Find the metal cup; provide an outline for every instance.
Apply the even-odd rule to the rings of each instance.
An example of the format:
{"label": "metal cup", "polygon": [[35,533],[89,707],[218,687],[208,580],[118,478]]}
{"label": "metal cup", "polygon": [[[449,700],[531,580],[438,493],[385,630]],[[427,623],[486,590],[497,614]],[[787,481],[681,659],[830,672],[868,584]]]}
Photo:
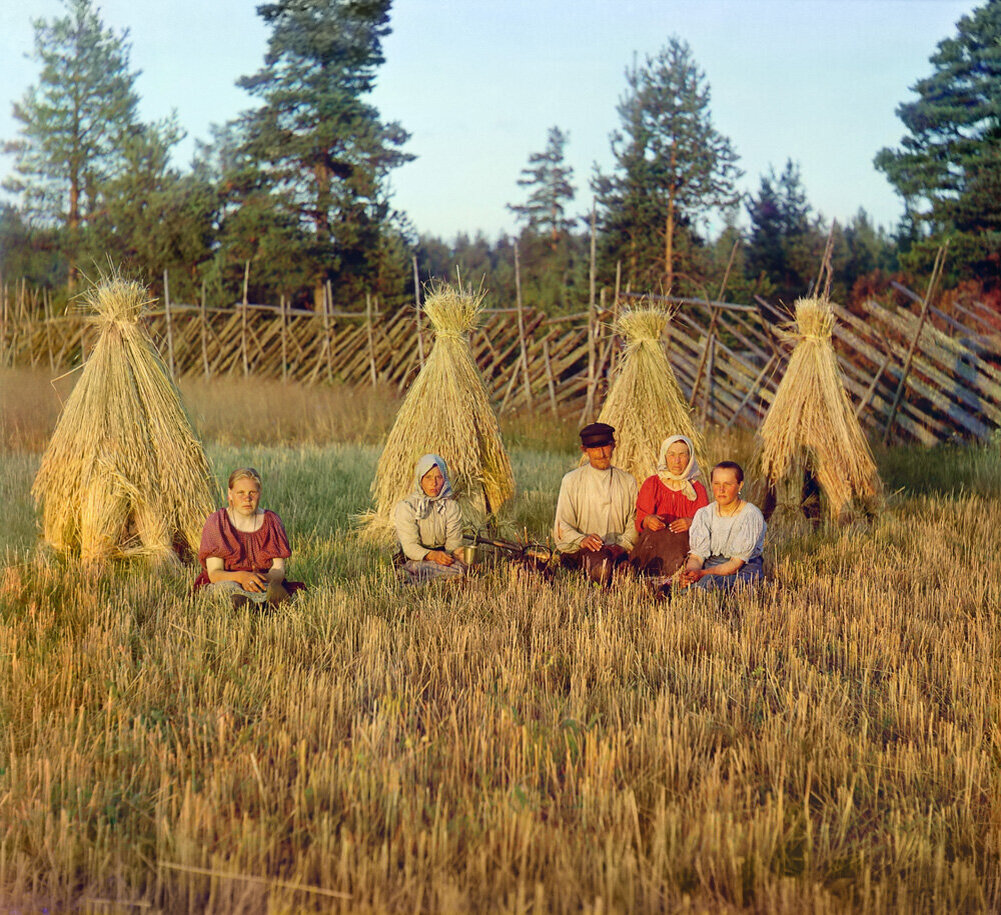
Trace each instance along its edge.
{"label": "metal cup", "polygon": [[478,557],[478,547],[475,545],[465,545],[460,548],[461,559],[465,565],[470,566],[474,565],[477,561]]}

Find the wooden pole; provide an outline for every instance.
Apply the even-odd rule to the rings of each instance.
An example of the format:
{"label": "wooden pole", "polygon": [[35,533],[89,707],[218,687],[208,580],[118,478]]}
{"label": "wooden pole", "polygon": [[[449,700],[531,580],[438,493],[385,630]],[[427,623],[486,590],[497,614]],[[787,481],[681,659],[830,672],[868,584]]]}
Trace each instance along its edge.
{"label": "wooden pole", "polygon": [[282,364],[282,377],[283,383],[287,383],[288,377],[287,346],[287,332],[286,299],[284,293],[280,297],[281,342]]}
{"label": "wooden pole", "polygon": [[207,379],[210,375],[210,369],[207,351],[207,336],[208,330],[207,325],[206,302],[206,288],[204,279],[201,284],[200,305],[200,336],[203,372]]}
{"label": "wooden pole", "polygon": [[581,417],[581,422],[590,418],[593,408],[593,400],[596,366],[595,314],[596,298],[596,202],[593,197],[590,221],[590,249],[588,319],[588,381],[585,402]]}
{"label": "wooden pole", "polygon": [[327,380],[332,383],[332,351],[331,328],[331,315],[333,311],[332,296],[332,285],[329,279],[325,282],[324,309],[324,333],[325,341],[324,345]]}
{"label": "wooden pole", "polygon": [[55,368],[55,362],[52,337],[52,325],[51,321],[52,315],[51,298],[48,291],[43,291],[43,303],[46,334],[46,342],[49,358],[50,369],[54,374]]}
{"label": "wooden pole", "polygon": [[592,209],[590,217],[590,241],[589,264],[589,307],[593,310],[596,300],[596,202],[593,198],[592,205]]}
{"label": "wooden pole", "polygon": [[703,396],[701,414],[701,423],[704,427],[711,417],[712,403],[712,379],[716,352],[715,337],[712,337],[709,342],[708,357],[706,365],[706,383]]}
{"label": "wooden pole", "polygon": [[889,444],[892,437],[892,428],[908,377],[914,353],[925,323],[931,298],[940,279],[948,244],[946,241],[938,250],[923,302],[916,329],[911,341],[903,366],[900,379],[887,421],[884,432],[884,444]]}
{"label": "wooden pole", "polygon": [[[710,305],[710,320],[706,339],[693,382],[690,403],[694,407],[709,353],[715,338],[715,333],[721,311],[718,305]],[[739,243],[739,238],[734,244],[724,274],[717,297],[717,301],[722,300]]]}
{"label": "wooden pole", "polygon": [[729,419],[724,426],[724,429],[729,429],[738,418],[740,414],[753,397],[760,389],[763,379],[777,358],[777,354],[773,354],[769,358],[764,367],[755,379],[745,396],[735,409]]}
{"label": "wooden pole", "polygon": [[558,416],[558,407],[556,398],[554,377],[552,369],[548,341],[548,336],[543,338],[543,355],[547,380],[547,384],[551,408],[554,417]]}
{"label": "wooden pole", "polygon": [[515,281],[516,285],[516,302],[519,336],[520,358],[523,380],[523,389],[526,405],[531,407],[532,402],[527,350],[520,272],[519,246],[515,242],[514,249]]}
{"label": "wooden pole", "polygon": [[[614,298],[612,310],[613,314],[612,319],[613,327],[617,328],[620,311],[621,268],[621,261],[617,259],[616,266],[616,274],[615,281]],[[621,340],[617,333],[614,339],[613,349],[614,355],[613,364],[618,365],[618,357],[621,351]]]}
{"label": "wooden pole", "polygon": [[8,319],[8,293],[7,288],[0,277],[0,297],[2,297],[2,303],[0,303],[0,364],[6,364],[7,360],[7,341]]}
{"label": "wooden pole", "polygon": [[245,269],[243,285],[243,292],[241,314],[241,348],[244,373],[245,377],[249,376],[249,364],[247,344],[247,321],[249,278],[250,262],[249,259],[245,262]]}
{"label": "wooden pole", "polygon": [[880,334],[881,339],[883,340],[886,351],[885,355],[879,369],[873,377],[868,389],[856,408],[856,416],[861,417],[862,413],[874,396],[878,383],[887,369],[893,357],[893,350],[892,345],[884,335]]}
{"label": "wooden pole", "polygon": [[168,270],[165,269],[163,274],[164,286],[164,307],[166,330],[168,357],[168,366],[171,378],[176,378],[174,355],[174,351],[172,331],[171,309],[169,287],[169,277]]}
{"label": "wooden pole", "polygon": [[420,296],[420,289],[418,263],[416,254],[412,257],[414,288],[414,297],[416,317],[417,338],[418,356],[420,368],[423,370],[425,359],[422,330],[422,312]]}
{"label": "wooden pole", "polygon": [[373,387],[377,384],[378,379],[377,374],[375,354],[372,318],[372,300],[370,292],[366,292],[366,322],[369,356],[370,382]]}

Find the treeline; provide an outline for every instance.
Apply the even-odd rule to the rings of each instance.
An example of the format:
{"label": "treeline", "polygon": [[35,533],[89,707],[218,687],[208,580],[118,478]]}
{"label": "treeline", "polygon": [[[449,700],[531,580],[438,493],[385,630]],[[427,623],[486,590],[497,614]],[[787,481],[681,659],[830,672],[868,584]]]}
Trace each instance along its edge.
{"label": "treeline", "polygon": [[565,160],[569,134],[555,126],[511,186],[518,236],[437,238],[420,232],[392,203],[387,178],[411,158],[403,125],[385,121],[369,99],[389,29],[391,0],[277,0],[257,7],[271,31],[262,67],[237,81],[258,103],[199,142],[190,167],[177,167],[171,154],[185,134],[174,116],[155,123],[142,123],[128,34],[108,29],[91,0],[64,0],[64,15],[34,23],[38,80],[13,107],[20,135],[4,145],[15,166],[5,186],[16,198],[0,210],[0,272],[71,295],[85,275],[113,263],[148,282],[159,295],[166,270],[175,300],[238,301],[247,275],[252,301],[317,305],[329,290],[335,306],[354,307],[371,292],[389,309],[413,300],[413,257],[423,278],[454,275],[485,284],[500,301],[513,300],[519,280],[524,301],[550,311],[573,311],[588,300],[592,235],[599,280],[629,290],[750,300],[755,294],[787,304],[810,288],[829,240],[836,298],[847,303],[885,288],[890,275],[927,273],[938,246],[950,242],[948,281],[996,292],[1001,264],[1001,137],[995,101],[1001,96],[1001,72],[993,63],[1001,36],[1001,0],[992,0],[962,19],[932,57],[933,75],[915,84],[916,100],[897,109],[907,131],[899,149],[882,149],[874,160],[905,201],[905,217],[891,234],[874,226],[862,208],[845,226],[832,226],[808,202],[796,162],[769,169],[751,195],[738,193],[739,155],[712,123],[709,83],[683,40],[673,36],[661,51],[626,70],[608,172],[595,168],[583,188]]}

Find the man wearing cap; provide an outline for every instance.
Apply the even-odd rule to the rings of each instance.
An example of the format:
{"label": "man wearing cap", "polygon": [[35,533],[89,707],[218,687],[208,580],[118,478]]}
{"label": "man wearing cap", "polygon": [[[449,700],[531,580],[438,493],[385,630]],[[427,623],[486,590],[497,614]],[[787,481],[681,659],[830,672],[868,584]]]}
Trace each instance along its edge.
{"label": "man wearing cap", "polygon": [[638,486],[634,478],[628,473],[611,465],[614,448],[614,427],[603,423],[591,423],[580,430],[581,448],[589,463],[564,475],[561,485],[554,526],[554,538],[565,567],[582,568],[591,579],[606,585],[610,583],[614,567],[625,559],[637,536],[634,518]]}

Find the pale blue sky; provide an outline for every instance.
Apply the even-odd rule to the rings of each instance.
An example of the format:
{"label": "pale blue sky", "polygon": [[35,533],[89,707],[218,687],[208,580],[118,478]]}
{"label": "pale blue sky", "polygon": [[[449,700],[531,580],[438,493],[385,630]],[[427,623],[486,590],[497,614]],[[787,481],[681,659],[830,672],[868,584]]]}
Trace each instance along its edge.
{"label": "pale blue sky", "polygon": [[[968,0],[447,0],[397,0],[374,101],[385,118],[398,120],[413,134],[408,149],[419,158],[393,173],[394,201],[420,229],[450,238],[457,232],[482,229],[491,237],[516,227],[504,204],[523,199],[516,182],[529,154],[544,148],[547,129],[554,124],[569,132],[568,159],[575,169],[575,213],[589,210],[592,165],[610,166],[609,134],[617,125],[615,106],[625,86],[623,71],[634,58],[656,53],[672,33],[686,39],[711,86],[714,123],[732,141],[745,174],[741,187],[753,192],[770,163],[779,170],[787,157],[799,162],[811,205],[829,218],[845,219],[864,206],[878,223],[891,228],[900,215],[899,201],[871,161],[881,146],[898,144],[903,132],[894,107],[912,97],[908,88],[931,71],[928,59],[941,39],[953,34],[955,21],[981,4]],[[223,123],[251,103],[234,81],[260,67],[268,36],[251,0],[98,0],[103,20],[117,30],[129,27],[144,119],[161,118],[175,108],[190,137],[179,149],[182,163],[190,159],[194,138],[207,139],[211,122]],[[60,15],[59,0],[0,0],[0,140],[17,135],[9,107],[37,77],[37,66],[23,56],[33,48],[32,19]],[[10,170],[11,156],[1,156],[0,176]]]}

